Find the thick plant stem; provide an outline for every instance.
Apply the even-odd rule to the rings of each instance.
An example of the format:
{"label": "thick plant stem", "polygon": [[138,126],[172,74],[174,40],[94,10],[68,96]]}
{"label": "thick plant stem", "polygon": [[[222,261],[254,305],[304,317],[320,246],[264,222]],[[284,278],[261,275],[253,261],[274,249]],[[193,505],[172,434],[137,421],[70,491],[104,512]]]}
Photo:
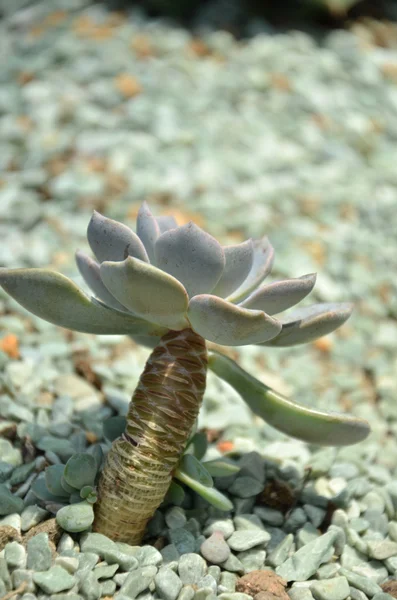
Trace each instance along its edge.
{"label": "thick plant stem", "polygon": [[200,408],[205,388],[207,365],[207,353],[204,339],[190,329],[171,331],[164,335],[150,356],[130,403],[125,433],[113,443],[100,479],[98,501],[95,506],[94,530],[115,540],[137,545],[141,540],[147,523],[164,498],[171,482],[173,472],[181,457]]}

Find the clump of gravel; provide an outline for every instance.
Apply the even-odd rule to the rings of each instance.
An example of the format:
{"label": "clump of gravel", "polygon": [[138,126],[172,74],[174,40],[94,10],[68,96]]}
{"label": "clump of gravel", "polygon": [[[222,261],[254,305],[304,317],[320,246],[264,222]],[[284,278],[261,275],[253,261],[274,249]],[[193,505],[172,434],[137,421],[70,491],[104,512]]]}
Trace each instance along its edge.
{"label": "clump of gravel", "polygon": [[[120,336],[96,337],[64,331],[31,316],[0,291],[0,598],[16,590],[21,598],[129,598],[175,600],[251,600],[273,600],[271,590],[241,592],[242,578],[253,572],[274,573],[286,581],[290,600],[384,600],[394,592],[397,567],[397,443],[397,413],[395,408],[397,327],[395,208],[397,197],[396,161],[397,99],[395,52],[343,31],[330,34],[321,46],[303,33],[268,35],[264,26],[254,38],[240,43],[224,32],[209,32],[199,38],[171,24],[148,19],[137,10],[126,16],[107,12],[103,6],[56,0],[26,6],[18,1],[0,24],[3,64],[0,89],[0,265],[9,267],[51,266],[77,279],[72,252],[85,244],[85,228],[93,208],[132,224],[144,198],[159,215],[175,211],[181,223],[192,218],[226,244],[267,233],[276,249],[274,279],[319,271],[314,301],[355,301],[355,314],[340,331],[309,346],[278,350],[247,347],[235,351],[239,364],[277,390],[313,407],[349,411],[371,422],[372,436],[355,447],[321,449],[284,436],[254,417],[233,390],[210,374],[199,426],[206,429],[210,443],[206,459],[231,454],[241,467],[239,473],[214,482],[232,501],[234,508],[229,514],[216,510],[190,491],[180,506],[164,505],[155,513],[142,546],[119,544],[89,531],[65,533],[31,488],[45,466],[61,464],[97,442],[106,450],[102,423],[112,415],[124,415],[149,351]],[[67,519],[81,520],[84,516],[77,504]]]}

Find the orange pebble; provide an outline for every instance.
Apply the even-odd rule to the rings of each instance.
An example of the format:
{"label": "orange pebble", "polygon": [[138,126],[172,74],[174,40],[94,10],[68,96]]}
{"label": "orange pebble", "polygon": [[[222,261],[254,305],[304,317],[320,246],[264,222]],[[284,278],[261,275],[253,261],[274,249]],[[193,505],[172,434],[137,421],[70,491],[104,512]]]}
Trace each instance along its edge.
{"label": "orange pebble", "polygon": [[7,354],[10,358],[17,359],[20,357],[19,348],[19,344],[17,336],[14,334],[7,334],[0,342],[0,349]]}

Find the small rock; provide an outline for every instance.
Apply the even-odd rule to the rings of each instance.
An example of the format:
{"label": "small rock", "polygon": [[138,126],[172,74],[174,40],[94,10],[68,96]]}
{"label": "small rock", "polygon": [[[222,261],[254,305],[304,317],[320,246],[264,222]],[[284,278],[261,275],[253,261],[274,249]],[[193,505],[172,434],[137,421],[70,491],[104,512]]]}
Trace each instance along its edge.
{"label": "small rock", "polygon": [[174,506],[168,510],[165,515],[165,521],[169,529],[184,527],[187,521],[185,511],[181,508],[177,506]]}
{"label": "small rock", "polygon": [[54,561],[56,565],[60,566],[66,570],[71,574],[75,573],[79,567],[79,561],[77,557],[67,556],[57,556]]}
{"label": "small rock", "polygon": [[83,597],[87,600],[99,600],[101,593],[101,585],[92,571],[82,573],[78,574],[79,584],[79,591]]}
{"label": "small rock", "polygon": [[288,583],[275,573],[269,570],[257,570],[245,575],[238,580],[236,584],[236,591],[248,594],[254,596],[262,592],[266,592],[271,594],[274,596],[283,600],[289,600],[287,592],[285,590]]}
{"label": "small rock", "polygon": [[98,580],[103,579],[107,579],[112,578],[115,574],[119,567],[119,565],[117,564],[110,565],[106,565],[106,563],[103,563],[104,567],[99,565],[95,567],[93,572],[97,579]]}
{"label": "small rock", "polygon": [[204,535],[208,536],[212,534],[216,531],[222,532],[225,539],[227,539],[234,533],[235,529],[232,519],[211,519],[206,522],[206,526],[204,530]]}
{"label": "small rock", "polygon": [[254,514],[258,516],[263,523],[274,526],[281,526],[284,522],[284,516],[282,512],[273,508],[269,507],[262,506],[254,507]]}
{"label": "small rock", "polygon": [[36,587],[33,581],[33,571],[24,569],[15,569],[12,574],[13,587],[16,591],[22,584],[24,588],[24,592],[35,592]]}
{"label": "small rock", "polygon": [[130,572],[122,585],[120,589],[120,593],[130,598],[134,599],[142,592],[148,588],[155,577],[157,573],[157,568],[154,566],[149,566],[143,567]]}
{"label": "small rock", "polygon": [[384,560],[393,556],[397,556],[397,543],[392,541],[386,540],[380,541],[368,541],[367,545],[369,557],[379,560]]}
{"label": "small rock", "polygon": [[366,577],[356,573],[342,567],[339,571],[340,575],[345,577],[351,586],[353,586],[363,592],[369,597],[371,597],[377,593],[381,592],[382,588],[376,583],[370,579]]}
{"label": "small rock", "polygon": [[350,588],[347,579],[343,576],[333,578],[316,582],[311,585],[310,589],[313,595],[316,600],[345,600],[350,594]]}
{"label": "small rock", "polygon": [[244,551],[252,548],[261,544],[264,544],[270,541],[271,535],[266,531],[250,529],[251,530],[247,530],[235,531],[232,535],[227,541],[228,544],[232,550],[239,551]]}
{"label": "small rock", "polygon": [[62,507],[57,513],[56,518],[58,524],[65,530],[71,533],[81,532],[89,528],[92,524],[94,520],[94,515],[93,506],[88,502],[84,501]]}
{"label": "small rock", "polygon": [[4,556],[9,567],[14,568],[26,568],[26,552],[24,546],[23,546],[17,542],[9,542],[4,549]]}
{"label": "small rock", "polygon": [[156,591],[159,596],[164,600],[176,600],[182,587],[182,582],[175,572],[168,568],[162,568],[155,577],[155,581]]}
{"label": "small rock", "polygon": [[138,561],[141,567],[152,565],[157,566],[161,565],[163,561],[163,558],[161,554],[156,548],[152,546],[147,545],[141,547],[136,554],[135,557]]}
{"label": "small rock", "polygon": [[215,531],[201,546],[200,551],[203,557],[211,563],[215,564],[219,564],[225,562],[229,556],[231,551],[229,546],[226,542],[223,535],[221,531]]}
{"label": "small rock", "polygon": [[76,578],[68,573],[66,570],[59,566],[55,566],[46,571],[34,573],[33,580],[42,590],[48,594],[54,594],[62,591],[71,589],[76,584]]}
{"label": "small rock", "polygon": [[0,516],[5,515],[9,515],[13,513],[21,513],[24,507],[24,503],[22,499],[18,497],[11,493],[9,489],[4,484],[0,484]]}
{"label": "small rock", "polygon": [[169,531],[170,542],[174,544],[178,551],[180,555],[188,554],[194,552],[196,544],[194,535],[189,531],[183,528],[176,528]]}
{"label": "small rock", "polygon": [[195,584],[205,575],[207,570],[207,566],[203,558],[197,554],[192,553],[188,553],[181,556],[179,561],[178,570],[179,575],[181,580],[183,584]]}
{"label": "small rock", "polygon": [[304,581],[308,579],[314,574],[321,564],[325,561],[333,547],[337,533],[330,531],[301,548],[291,557],[286,560],[281,566],[277,567],[276,572],[282,577],[288,581]]}
{"label": "small rock", "polygon": [[256,496],[263,491],[264,487],[264,483],[253,477],[249,476],[238,476],[229,488],[228,492],[240,498],[248,498]]}
{"label": "small rock", "polygon": [[22,531],[27,531],[41,522],[47,517],[49,513],[44,509],[35,504],[28,506],[22,511],[21,516],[21,527]]}
{"label": "small rock", "polygon": [[52,551],[49,542],[48,533],[40,533],[29,540],[27,544],[27,568],[37,571],[46,571],[51,568],[52,560]]}
{"label": "small rock", "polygon": [[238,558],[243,565],[246,573],[262,569],[265,563],[266,555],[266,551],[262,550],[251,549],[238,554]]}

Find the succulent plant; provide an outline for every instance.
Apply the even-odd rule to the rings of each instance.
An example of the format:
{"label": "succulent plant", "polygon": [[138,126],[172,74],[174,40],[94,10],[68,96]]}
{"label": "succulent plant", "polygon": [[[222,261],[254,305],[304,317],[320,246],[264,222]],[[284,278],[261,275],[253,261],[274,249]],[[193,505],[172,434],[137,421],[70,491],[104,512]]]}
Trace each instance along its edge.
{"label": "succulent plant", "polygon": [[[78,331],[101,334],[128,334],[140,343],[154,346],[130,405],[125,431],[114,440],[98,484],[98,501],[95,505],[94,529],[116,539],[136,543],[141,539],[147,522],[164,498],[174,476],[200,493],[212,489],[211,468],[203,467],[191,453],[184,454],[197,418],[205,388],[207,366],[231,384],[256,413],[281,430],[296,437],[319,444],[350,444],[365,438],[369,431],[367,422],[352,417],[330,415],[303,407],[275,393],[216,350],[207,353],[206,340],[222,346],[256,345],[276,347],[289,346],[309,342],[334,330],[346,321],[352,310],[352,304],[317,304],[293,310],[284,317],[280,313],[291,308],[307,296],[315,284],[315,274],[263,284],[272,267],[274,252],[268,238],[222,247],[215,239],[192,222],[179,227],[173,217],[154,217],[144,202],[138,213],[136,234],[125,225],[94,212],[88,227],[88,241],[96,260],[79,250],[76,255],[78,268],[94,295],[90,298],[68,278],[49,269],[0,269],[0,283],[6,291],[31,312],[55,324]],[[222,501],[215,489],[210,499],[221,506]]]}

